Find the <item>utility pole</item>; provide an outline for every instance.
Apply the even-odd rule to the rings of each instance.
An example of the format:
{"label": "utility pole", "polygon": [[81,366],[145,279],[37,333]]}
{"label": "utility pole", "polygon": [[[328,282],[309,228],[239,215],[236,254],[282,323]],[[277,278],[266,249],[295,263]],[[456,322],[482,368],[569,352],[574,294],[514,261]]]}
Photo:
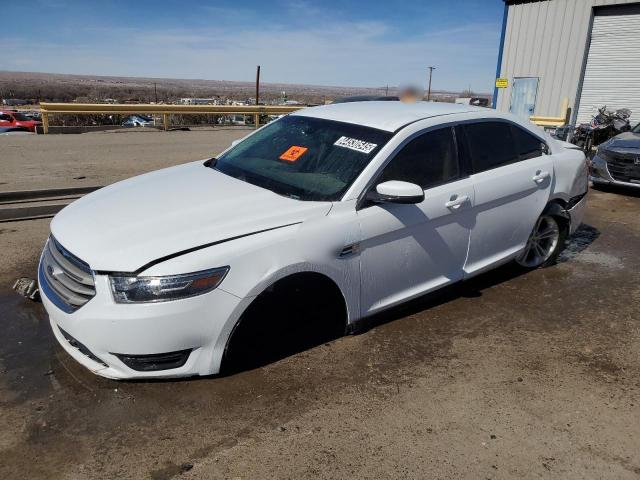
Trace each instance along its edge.
{"label": "utility pole", "polygon": [[[258,107],[259,101],[259,94],[260,72],[260,65],[257,66],[256,77],[256,107]],[[259,123],[260,117],[259,113],[255,113],[255,128],[259,128]]]}
{"label": "utility pole", "polygon": [[433,70],[437,69],[435,68],[437,67],[431,66],[428,67],[429,71],[429,79],[428,88],[427,101],[430,101],[431,92],[432,76]]}
{"label": "utility pole", "polygon": [[388,96],[388,91],[389,87],[387,83],[385,91],[385,96]]}
{"label": "utility pole", "polygon": [[157,85],[156,81],[155,83],[154,81],[154,87],[155,99],[155,103],[158,104],[157,86]]}

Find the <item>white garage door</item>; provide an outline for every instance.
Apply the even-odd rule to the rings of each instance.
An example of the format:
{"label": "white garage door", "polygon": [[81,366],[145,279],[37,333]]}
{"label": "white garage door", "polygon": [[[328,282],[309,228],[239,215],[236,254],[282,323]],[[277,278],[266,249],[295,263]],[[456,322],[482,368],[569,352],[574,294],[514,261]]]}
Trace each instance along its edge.
{"label": "white garage door", "polygon": [[624,15],[606,15],[594,17],[592,35],[578,111],[577,123],[588,123],[599,107],[606,105],[608,109],[629,108],[632,112],[632,124],[640,122],[640,14],[628,14]]}

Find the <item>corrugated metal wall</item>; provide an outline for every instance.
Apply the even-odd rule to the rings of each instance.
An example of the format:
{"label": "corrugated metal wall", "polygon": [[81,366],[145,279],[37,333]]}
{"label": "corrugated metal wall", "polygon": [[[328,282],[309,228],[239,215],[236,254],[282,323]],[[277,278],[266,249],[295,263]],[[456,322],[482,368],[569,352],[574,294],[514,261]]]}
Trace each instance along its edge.
{"label": "corrugated metal wall", "polygon": [[502,111],[509,111],[512,84],[514,77],[539,77],[539,83],[535,114],[545,116],[556,116],[560,114],[562,98],[568,97],[570,106],[574,108],[575,101],[583,65],[593,7],[598,6],[637,3],[639,0],[548,0],[514,5],[509,7],[500,77],[509,78],[509,87],[498,91],[497,108]]}

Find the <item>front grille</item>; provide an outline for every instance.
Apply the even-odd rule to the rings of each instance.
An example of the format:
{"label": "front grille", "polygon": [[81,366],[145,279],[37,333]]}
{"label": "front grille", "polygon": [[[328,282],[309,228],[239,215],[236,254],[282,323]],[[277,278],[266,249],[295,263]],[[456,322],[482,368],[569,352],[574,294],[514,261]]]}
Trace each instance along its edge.
{"label": "front grille", "polygon": [[45,247],[40,266],[39,277],[41,289],[53,303],[67,313],[74,312],[88,302],[95,294],[95,284],[93,274],[88,264],[73,255],[65,249],[51,235]]}
{"label": "front grille", "polygon": [[615,180],[620,181],[629,182],[633,180],[640,180],[640,158],[640,154],[612,152],[608,151],[606,155],[607,167],[610,174]]}

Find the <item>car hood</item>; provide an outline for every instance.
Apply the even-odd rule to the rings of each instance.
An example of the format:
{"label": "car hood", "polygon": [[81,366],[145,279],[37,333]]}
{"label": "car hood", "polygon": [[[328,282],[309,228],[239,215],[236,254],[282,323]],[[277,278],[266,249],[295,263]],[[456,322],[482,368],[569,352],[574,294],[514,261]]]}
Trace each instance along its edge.
{"label": "car hood", "polygon": [[625,132],[618,135],[606,142],[601,146],[606,149],[640,149],[640,134],[631,132]]}
{"label": "car hood", "polygon": [[93,270],[134,272],[155,261],[177,253],[246,235],[302,222],[310,217],[326,215],[331,207],[331,202],[305,202],[287,198],[206,167],[199,161],[146,174],[108,186],[85,196],[60,211],[52,221],[51,230],[58,242],[75,255],[89,264]]}

